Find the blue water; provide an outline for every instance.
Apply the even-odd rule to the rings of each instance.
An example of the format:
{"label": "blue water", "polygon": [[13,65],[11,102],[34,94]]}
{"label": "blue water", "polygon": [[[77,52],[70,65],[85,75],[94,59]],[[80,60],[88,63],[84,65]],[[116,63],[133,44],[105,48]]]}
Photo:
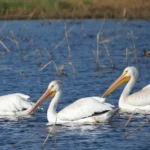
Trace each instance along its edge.
{"label": "blue water", "polygon": [[[132,92],[136,91],[149,84],[150,76],[150,58],[145,58],[142,54],[144,48],[150,50],[149,38],[150,40],[150,21],[140,20],[106,20],[103,25],[103,20],[35,20],[31,21],[0,21],[0,38],[10,51],[9,53],[0,43],[0,95],[18,92],[30,95],[32,100],[35,102],[46,89],[50,81],[57,79],[62,81],[63,85],[63,92],[61,100],[58,106],[58,111],[79,98],[90,96],[101,96],[109,86],[122,72],[127,65],[125,53],[127,47],[130,53],[132,51],[135,43],[136,50],[138,57],[138,65],[136,61],[135,55],[131,54],[128,57],[128,65],[134,65],[140,69],[140,76]],[[149,139],[150,137],[150,133],[149,124],[147,124],[140,130],[134,133],[126,139],[124,137],[126,133],[135,128],[145,120],[147,116],[142,116],[134,117],[127,129],[123,131],[123,128],[129,116],[122,116],[116,115],[112,121],[112,123],[95,125],[77,126],[73,126],[69,127],[65,126],[57,126],[55,132],[51,135],[44,148],[47,149],[56,149],[60,150],[73,149],[111,149],[123,149],[121,150],[130,149],[149,149],[150,145]],[[49,104],[50,100],[41,105],[45,109],[41,112],[37,112],[36,115],[29,118],[7,119],[9,118],[0,119],[0,149],[4,150],[11,149],[42,149],[42,144],[51,128],[46,126],[47,120],[46,116],[48,104]],[[97,69],[93,52],[97,48],[96,37],[102,27],[101,34],[104,40],[107,40],[106,45],[109,51],[115,67],[115,69],[112,68],[104,46],[100,39],[99,45],[100,47],[99,64],[101,66],[106,65],[108,68],[101,69]],[[75,75],[70,65],[66,65],[64,69],[65,73],[58,77],[56,75],[56,71],[52,63],[41,71],[38,70],[51,60],[47,52],[48,51],[50,53],[58,68],[64,63],[68,61],[72,62],[78,75]],[[113,104],[117,107],[118,100],[124,86],[123,85],[108,97],[107,101]],[[68,34],[68,40],[71,51],[69,57],[67,42],[65,38],[65,23]],[[25,143],[19,144],[14,148],[12,144],[26,140],[33,135],[31,139]],[[18,44],[17,46],[13,40],[14,35]],[[132,32],[134,36],[134,43],[130,35]]]}

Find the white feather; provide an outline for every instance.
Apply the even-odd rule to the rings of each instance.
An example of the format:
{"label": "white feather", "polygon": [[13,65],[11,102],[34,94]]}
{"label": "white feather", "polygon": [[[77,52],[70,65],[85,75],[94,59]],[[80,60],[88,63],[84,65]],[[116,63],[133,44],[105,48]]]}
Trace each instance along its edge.
{"label": "white feather", "polygon": [[111,104],[111,107],[106,104],[108,103],[104,103],[104,100],[98,97],[86,97],[88,98],[83,98],[76,101],[70,105],[61,110],[57,115],[59,119],[68,121],[72,121],[84,118],[90,117],[96,113],[101,113],[112,110],[114,108]]}
{"label": "white feather", "polygon": [[114,115],[118,110],[119,109],[114,109],[114,106],[110,104],[106,103],[104,98],[96,97],[90,97],[82,98],[76,101],[63,109],[59,112],[57,114],[56,108],[61,96],[61,85],[59,81],[52,81],[49,85],[47,90],[45,92],[39,99],[33,107],[28,113],[29,114],[32,112],[43,102],[50,96],[52,96],[55,92],[55,94],[48,108],[47,114],[47,118],[49,122],[49,125],[56,124],[81,124],[92,124],[96,122],[107,122],[111,120]]}
{"label": "white feather", "polygon": [[0,116],[7,115],[25,114],[26,114],[26,111],[24,110],[27,110],[31,108],[34,104],[34,103],[29,100],[30,96],[24,94],[18,93],[13,93],[15,94],[10,94],[2,96],[0,96]]}
{"label": "white feather", "polygon": [[123,84],[120,81],[128,78],[129,80],[122,93],[119,100],[119,108],[123,109],[122,110],[122,111],[129,112],[134,113],[132,112],[145,113],[150,114],[150,84],[146,86],[141,90],[132,94],[130,94],[131,91],[137,80],[138,76],[138,71],[135,67],[131,66],[126,68],[123,73],[118,80],[116,80],[105,93],[106,93],[111,89],[115,88],[115,86],[118,87],[117,84],[120,85],[120,83]]}
{"label": "white feather", "polygon": [[143,106],[150,105],[150,88],[146,87],[148,88],[145,88],[128,96],[126,99],[126,102],[131,105],[136,106]]}
{"label": "white feather", "polygon": [[150,90],[150,84],[149,84],[142,89],[143,90]]}

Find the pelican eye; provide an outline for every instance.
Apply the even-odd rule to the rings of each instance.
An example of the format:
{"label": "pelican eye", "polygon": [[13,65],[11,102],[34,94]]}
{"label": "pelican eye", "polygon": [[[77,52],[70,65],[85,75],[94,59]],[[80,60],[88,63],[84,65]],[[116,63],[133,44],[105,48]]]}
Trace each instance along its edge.
{"label": "pelican eye", "polygon": [[54,87],[54,85],[51,85],[49,88],[51,91]]}

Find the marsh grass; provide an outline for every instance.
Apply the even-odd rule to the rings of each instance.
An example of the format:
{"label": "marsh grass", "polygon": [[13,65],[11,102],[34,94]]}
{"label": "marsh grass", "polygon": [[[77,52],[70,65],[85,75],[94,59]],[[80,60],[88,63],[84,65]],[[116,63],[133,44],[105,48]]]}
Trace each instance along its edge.
{"label": "marsh grass", "polygon": [[150,19],[150,1],[148,0],[126,0],[122,1],[118,0],[100,0],[102,1],[96,0],[41,0],[21,0],[23,1],[17,0],[0,0],[0,18],[3,19],[7,18],[8,19],[23,19],[54,18],[106,18],[124,18],[135,19],[141,18],[146,19]]}

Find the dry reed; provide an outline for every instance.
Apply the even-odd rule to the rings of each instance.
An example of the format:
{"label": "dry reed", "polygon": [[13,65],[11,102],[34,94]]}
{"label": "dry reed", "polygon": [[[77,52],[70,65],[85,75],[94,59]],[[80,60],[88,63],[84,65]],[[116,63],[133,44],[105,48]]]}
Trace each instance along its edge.
{"label": "dry reed", "polygon": [[125,137],[126,138],[138,130],[140,130],[143,126],[149,122],[150,122],[150,119],[146,119],[146,121],[145,121],[140,125],[136,128],[126,134]]}
{"label": "dry reed", "polygon": [[135,39],[134,41],[135,37],[132,31],[131,32],[127,34],[131,37],[133,46],[133,53],[135,56],[136,63],[139,70],[139,68],[138,55],[136,50],[135,41]]}
{"label": "dry reed", "polygon": [[[98,70],[103,68],[110,67],[110,66],[100,65],[100,44],[102,44],[103,45],[109,59],[111,65],[111,68],[115,68],[114,65],[112,58],[106,44],[107,43],[111,41],[111,39],[107,40],[109,39],[104,39],[102,35],[102,29],[104,25],[105,21],[105,19],[103,19],[100,29],[101,30],[97,33],[96,40],[97,49],[92,51],[94,52],[93,53],[95,58],[96,66],[97,66],[96,69]],[[102,52],[102,49],[101,50]],[[101,58],[102,60],[102,57]]]}
{"label": "dry reed", "polygon": [[97,70],[101,68],[102,67],[99,62],[100,46],[99,42],[100,43],[99,37],[100,39],[100,34],[102,33],[102,29],[105,22],[105,20],[104,18],[100,27],[100,31],[97,33],[96,38],[96,46],[97,46],[96,50],[93,50],[93,52],[95,59],[96,65],[97,67],[96,68]]}
{"label": "dry reed", "polygon": [[102,36],[101,35],[101,39],[103,44],[106,51],[111,64],[112,68],[114,68],[114,64],[109,51],[106,45]]}
{"label": "dry reed", "polygon": [[0,43],[4,48],[7,52],[10,52],[9,48],[0,40]]}
{"label": "dry reed", "polygon": [[53,126],[52,127],[52,128],[48,134],[47,135],[47,136],[44,141],[42,145],[42,147],[43,149],[48,139],[53,132],[54,134],[54,132],[56,129],[57,117],[56,120]]}

